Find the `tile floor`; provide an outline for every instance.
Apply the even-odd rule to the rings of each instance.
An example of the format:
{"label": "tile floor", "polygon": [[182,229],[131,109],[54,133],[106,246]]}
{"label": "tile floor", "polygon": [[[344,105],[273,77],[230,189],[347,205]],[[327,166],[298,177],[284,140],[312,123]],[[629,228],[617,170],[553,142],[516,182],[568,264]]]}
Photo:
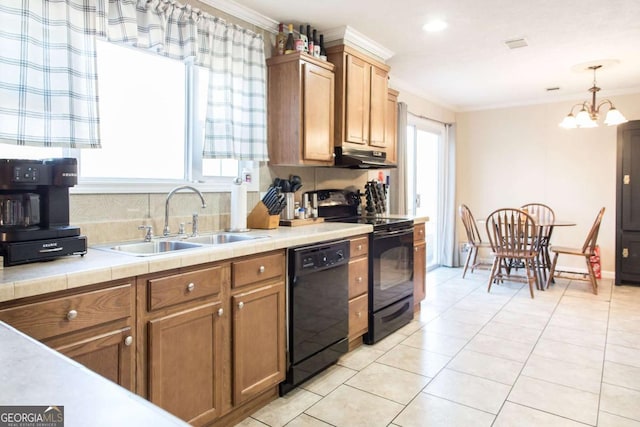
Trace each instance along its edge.
{"label": "tile floor", "polygon": [[640,287],[612,285],[611,280],[602,280],[598,297],[591,293],[586,282],[560,280],[548,291],[535,293],[535,299],[530,299],[528,288],[519,283],[506,283],[486,292],[487,273],[479,270],[462,280],[460,269],[441,268],[428,273],[427,293],[420,315],[410,324],[373,346],[363,346],[344,356],[337,364],[253,414],[238,425],[243,427],[276,426],[457,426],[640,426]]}

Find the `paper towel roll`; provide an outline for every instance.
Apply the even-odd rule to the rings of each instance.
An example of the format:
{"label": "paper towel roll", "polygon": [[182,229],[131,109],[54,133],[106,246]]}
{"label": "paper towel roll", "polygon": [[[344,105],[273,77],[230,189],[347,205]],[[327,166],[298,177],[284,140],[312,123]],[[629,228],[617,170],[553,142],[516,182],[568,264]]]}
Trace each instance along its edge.
{"label": "paper towel roll", "polygon": [[230,221],[230,227],[231,231],[243,231],[247,229],[247,187],[241,179],[237,178],[233,180],[231,195],[231,207],[230,212],[231,216]]}

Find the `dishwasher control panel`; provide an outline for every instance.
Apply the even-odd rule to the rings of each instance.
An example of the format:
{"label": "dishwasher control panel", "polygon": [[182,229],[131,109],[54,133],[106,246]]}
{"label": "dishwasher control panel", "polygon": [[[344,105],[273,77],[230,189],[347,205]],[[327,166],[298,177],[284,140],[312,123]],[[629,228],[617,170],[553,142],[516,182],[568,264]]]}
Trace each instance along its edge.
{"label": "dishwasher control panel", "polygon": [[298,248],[294,249],[295,267],[297,273],[300,273],[322,269],[346,263],[349,259],[349,242],[345,240],[341,241],[320,244]]}

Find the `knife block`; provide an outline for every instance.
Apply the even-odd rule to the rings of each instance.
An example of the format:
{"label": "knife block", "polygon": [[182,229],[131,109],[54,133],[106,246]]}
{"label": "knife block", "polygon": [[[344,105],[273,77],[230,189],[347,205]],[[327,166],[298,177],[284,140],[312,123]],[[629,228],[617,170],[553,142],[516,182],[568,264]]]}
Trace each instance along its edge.
{"label": "knife block", "polygon": [[261,200],[253,209],[247,218],[247,227],[255,229],[274,229],[278,227],[280,218],[280,215],[269,215],[268,210],[264,203]]}

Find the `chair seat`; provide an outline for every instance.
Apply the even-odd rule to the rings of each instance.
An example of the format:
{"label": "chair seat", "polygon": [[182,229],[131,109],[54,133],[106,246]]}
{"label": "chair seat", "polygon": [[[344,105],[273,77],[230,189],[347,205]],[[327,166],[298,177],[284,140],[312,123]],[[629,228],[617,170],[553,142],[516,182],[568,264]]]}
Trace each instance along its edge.
{"label": "chair seat", "polygon": [[580,248],[569,247],[555,246],[551,246],[550,250],[557,253],[561,253],[565,254],[583,256],[590,256],[593,254],[583,252]]}

